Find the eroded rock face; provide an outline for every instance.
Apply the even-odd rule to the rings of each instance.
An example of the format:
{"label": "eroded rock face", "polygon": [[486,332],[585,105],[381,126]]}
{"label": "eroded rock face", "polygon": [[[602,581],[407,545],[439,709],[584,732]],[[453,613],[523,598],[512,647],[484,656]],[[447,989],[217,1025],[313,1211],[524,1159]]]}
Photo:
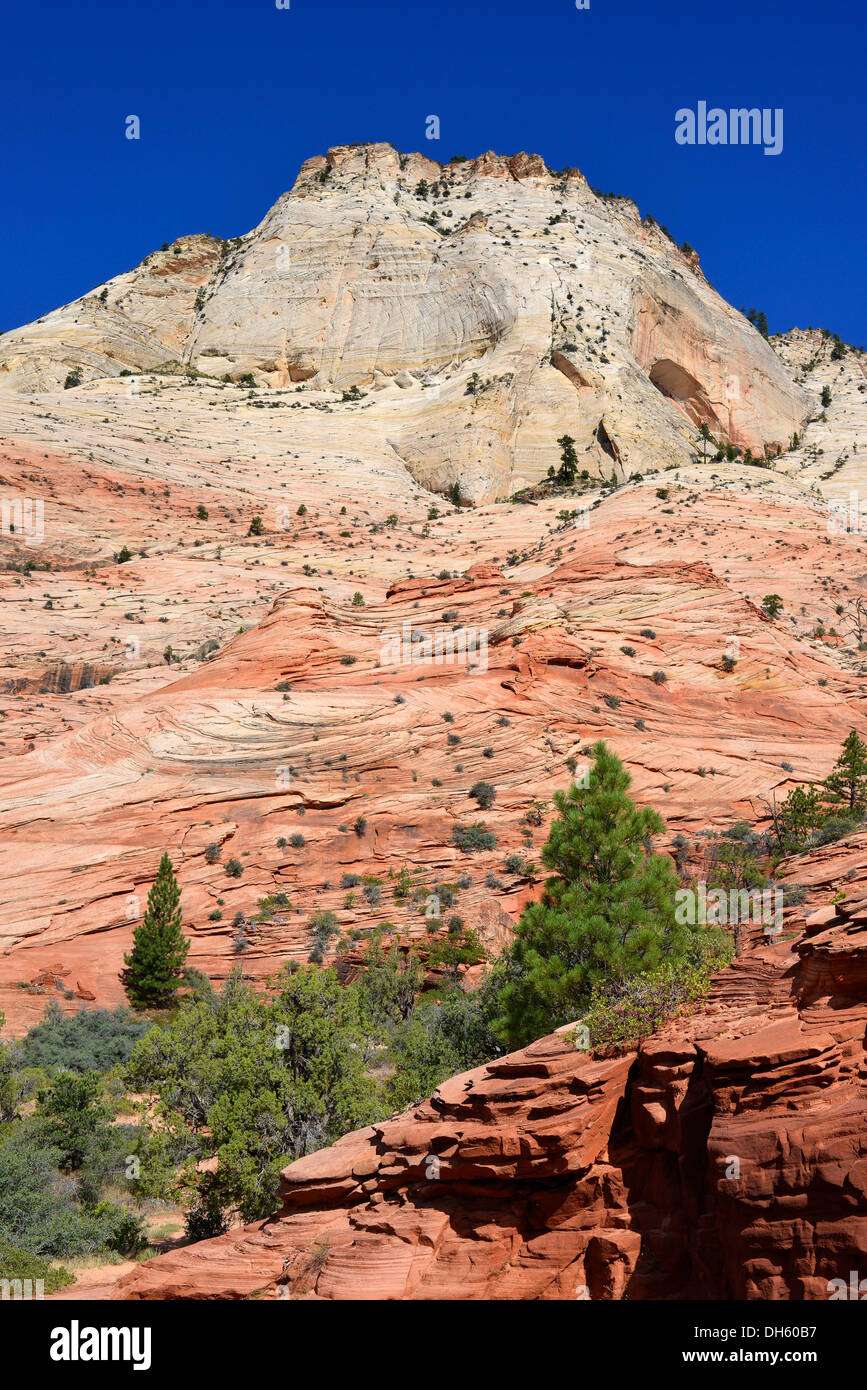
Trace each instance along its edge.
{"label": "eroded rock face", "polygon": [[[509,854],[538,864],[553,797],[603,736],[631,770],[635,798],[663,809],[670,830],[700,847],[703,832],[766,816],[765,797],[827,773],[845,736],[859,722],[862,685],[853,657],[806,636],[817,613],[827,613],[826,576],[846,572],[855,553],[853,537],[828,538],[821,513],[781,497],[747,493],[742,469],[717,487],[675,484],[660,498],[652,482],[625,488],[586,514],[587,527],[558,519],[562,502],[454,511],[423,537],[406,522],[426,516],[426,501],[377,494],[372,470],[355,481],[338,462],[291,531],[239,540],[236,513],[215,488],[189,492],[181,525],[209,536],[207,556],[167,540],[181,503],[149,480],[145,497],[132,480],[105,505],[124,508],[128,538],[156,554],[102,570],[92,580],[59,566],[19,589],[7,575],[9,627],[17,646],[42,650],[48,630],[80,660],[106,646],[120,664],[112,683],[68,694],[6,696],[0,735],[0,1006],[14,1035],[41,1019],[50,996],[68,1010],[78,1006],[40,984],[40,971],[59,962],[106,1006],[123,1001],[119,975],[161,854],[168,849],[178,870],[190,963],[221,983],[239,958],[233,921],[239,911],[249,920],[243,969],[261,983],[287,959],[306,960],[312,947],[310,914],[333,910],[343,932],[367,932],[385,918],[410,942],[428,940],[423,900],[393,898],[395,877],[406,864],[426,887],[470,879],[454,908],[494,956],[543,877],[504,870]],[[485,634],[484,651],[438,663],[403,634]],[[479,818],[497,835],[496,847],[470,856],[453,844],[453,830]],[[380,877],[382,901],[346,903],[343,875]],[[368,487],[369,516],[380,519],[393,509],[408,520],[372,535],[349,489]],[[751,599],[774,589],[785,599],[785,615],[773,624]],[[494,805],[482,814],[469,789],[483,779],[496,789]],[[253,462],[233,477],[236,498],[260,484]],[[258,899],[287,894],[291,904],[259,921]],[[834,892],[817,866],[810,908]],[[351,550],[342,537],[341,499],[350,499]],[[207,499],[213,521],[195,523],[195,497]],[[31,598],[50,584],[55,605],[48,613]],[[168,641],[185,660],[169,667],[160,654]],[[723,660],[734,633],[740,656],[730,671]],[[536,826],[525,821],[534,799],[546,809]],[[506,563],[511,546],[528,548],[520,566]],[[810,889],[811,879],[796,864],[789,875]],[[457,569],[434,578],[445,554]],[[225,872],[230,858],[243,865],[240,878]],[[357,584],[367,593],[363,607],[351,602]],[[312,577],[300,573],[308,555],[317,562]]]}
{"label": "eroded rock face", "polygon": [[[865,1065],[867,1010],[867,897],[814,915],[800,939],[765,945],[722,973],[707,1005],[691,1017],[673,1022],[626,1056],[600,1061],[574,1049],[569,1028],[442,1085],[429,1101],[293,1164],[283,1172],[282,1210],[270,1219],[153,1260],[119,1280],[116,1298],[243,1298],[251,1294],[328,1299],[823,1299],[867,1264],[867,1149]],[[728,990],[733,973],[740,976],[737,1003]]]}
{"label": "eroded rock face", "polygon": [[255,230],[229,244],[201,236],[185,238],[89,295],[1,339],[0,389],[55,390],[77,369],[85,382],[178,360],[214,377],[247,375],[276,389],[304,381],[322,389],[362,389],[384,395],[370,402],[371,424],[423,485],[441,491],[457,483],[465,499],[479,502],[536,481],[561,460],[556,440],[566,431],[575,438],[581,469],[621,478],[663,462],[687,462],[694,451],[696,426],[707,422],[716,436],[758,452],[786,447],[807,416],[807,395],[789,379],[771,348],[705,281],[694,254],[683,253],[627,199],[597,198],[577,171],[551,172],[537,155],[495,155],[445,167],[384,145],[335,148],[304,164],[292,192],[282,195]]}

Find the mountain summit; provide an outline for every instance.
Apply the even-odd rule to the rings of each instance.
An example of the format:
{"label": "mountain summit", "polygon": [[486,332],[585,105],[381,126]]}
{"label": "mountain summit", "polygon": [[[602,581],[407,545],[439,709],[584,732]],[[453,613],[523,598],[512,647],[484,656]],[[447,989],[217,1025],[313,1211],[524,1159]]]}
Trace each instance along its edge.
{"label": "mountain summit", "polygon": [[499,498],[543,477],[559,460],[558,436],[572,435],[581,470],[621,479],[662,463],[687,463],[694,454],[697,428],[706,423],[715,437],[759,453],[785,449],[807,416],[807,401],[763,337],[707,284],[691,248],[678,248],[664,230],[628,199],[594,192],[578,169],[549,170],[538,155],[483,155],[443,166],[419,154],[402,154],[388,144],[338,146],[304,163],[292,190],[279,198],[256,229],[229,242],[206,235],[184,237],[74,302],[0,339],[0,391],[53,392],[70,380],[84,384],[175,364],[180,369],[277,388],[303,385],[302,398],[323,389],[370,393],[371,424],[423,486],[443,490],[457,484],[465,501]]}

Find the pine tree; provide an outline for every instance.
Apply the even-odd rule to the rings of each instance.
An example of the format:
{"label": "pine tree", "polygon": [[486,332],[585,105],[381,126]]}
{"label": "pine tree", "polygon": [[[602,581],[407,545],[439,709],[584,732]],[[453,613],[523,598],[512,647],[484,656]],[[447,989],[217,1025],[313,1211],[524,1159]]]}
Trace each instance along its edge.
{"label": "pine tree", "polygon": [[819,790],[814,784],[803,787],[794,787],[780,806],[777,815],[777,827],[782,850],[787,854],[801,852],[811,834],[822,826],[826,813],[822,806]]}
{"label": "pine tree", "polygon": [[557,477],[557,481],[567,486],[571,486],[574,482],[576,473],[578,460],[574,445],[574,438],[565,434],[556,441],[561,447],[561,462]]}
{"label": "pine tree", "polygon": [[853,729],[845,740],[841,753],[828,777],[823,783],[826,797],[833,807],[847,810],[854,815],[861,816],[867,813],[867,745]]}
{"label": "pine tree", "polygon": [[668,859],[651,852],[651,838],[663,831],[663,821],[652,808],[638,809],[627,794],[632,778],[604,742],[597,742],[586,790],[573,783],[567,793],[555,792],[554,801],[560,816],[553,824],[541,858],[554,875],[547,880],[542,899],[527,906],[518,925],[516,940],[503,967],[505,981],[495,1031],[507,1047],[518,1046],[580,1016],[596,985],[686,960],[698,944],[697,929],[675,923],[677,878]]}
{"label": "pine tree", "polygon": [[174,1003],[189,946],[181,931],[180,889],[168,853],[163,853],[156,879],[149,892],[147,906],[142,923],[135,929],[132,953],[124,957],[127,968],[120,975],[129,1000],[136,1007],[168,1008]]}

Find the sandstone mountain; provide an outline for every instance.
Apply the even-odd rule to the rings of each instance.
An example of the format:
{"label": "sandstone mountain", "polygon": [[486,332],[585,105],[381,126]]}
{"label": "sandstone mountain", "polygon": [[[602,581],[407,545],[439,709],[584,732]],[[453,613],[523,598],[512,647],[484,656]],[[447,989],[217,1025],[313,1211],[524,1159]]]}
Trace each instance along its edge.
{"label": "sandstone mountain", "polygon": [[[163,850],[177,865],[190,964],[221,983],[239,961],[256,984],[311,953],[313,913],[333,911],[345,942],[325,952],[347,977],[359,963],[345,937],[363,942],[382,920],[417,945],[428,937],[420,901],[393,893],[404,867],[425,890],[456,884],[456,910],[493,957],[510,937],[525,902],[539,896],[552,799],[603,737],[630,769],[635,799],[665,816],[665,848],[700,870],[712,835],[739,819],[767,826],[769,799],[826,776],[849,729],[865,729],[867,375],[864,354],[809,328],[766,341],[709,287],[696,262],[626,200],[595,195],[577,171],[549,172],[536,157],[489,155],[447,167],[382,146],[340,147],[309,163],[257,230],[233,243],[186,237],[72,305],[0,339],[0,604],[0,1002],[7,1037],[25,1033],[55,1000],[64,1012],[121,1002],[120,971]],[[447,1084],[428,1101],[287,1170],[283,1211],[269,1221],[151,1262],[122,1283],[120,1297],[509,1297],[814,1297],[863,1259],[865,833],[781,864],[779,880],[795,886],[778,945],[753,942],[704,1007],[624,1058],[586,1058],[558,1035]],[[560,463],[560,434],[571,434],[588,477],[576,492],[518,491]],[[763,458],[720,463],[698,440],[698,424]],[[469,854],[454,832],[483,816],[494,845]],[[463,643],[464,660],[427,660],[431,642]],[[435,1190],[418,1171],[430,1152],[442,1162]],[[345,874],[381,890],[347,899]],[[471,789],[482,780],[496,792],[483,814]],[[740,1187],[724,1175],[729,1154],[745,1161]],[[772,621],[762,599],[775,593],[783,608]]]}
{"label": "sandstone mountain", "polygon": [[86,384],[179,362],[209,375],[277,387],[307,383],[298,400],[315,407],[322,388],[365,392],[364,428],[422,484],[441,491],[455,484],[471,502],[505,496],[559,464],[558,437],[568,431],[575,439],[581,468],[620,480],[649,467],[690,461],[697,427],[705,422],[715,436],[758,453],[784,450],[806,419],[808,402],[763,338],[707,284],[692,250],[681,249],[627,198],[597,195],[577,170],[551,171],[538,156],[483,156],[448,166],[383,145],[341,146],[305,163],[291,192],[282,196],[255,230],[228,243],[203,235],[182,238],[90,294],[0,339],[0,390],[51,391],[76,372]]}

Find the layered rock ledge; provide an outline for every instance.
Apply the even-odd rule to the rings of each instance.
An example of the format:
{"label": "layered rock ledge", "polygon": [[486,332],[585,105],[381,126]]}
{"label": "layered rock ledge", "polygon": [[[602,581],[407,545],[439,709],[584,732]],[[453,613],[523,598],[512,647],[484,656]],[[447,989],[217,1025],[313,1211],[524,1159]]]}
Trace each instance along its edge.
{"label": "layered rock ledge", "polygon": [[705,1008],[670,1024],[627,1055],[604,1059],[576,1050],[568,1028],[446,1083],[422,1104],[291,1165],[283,1172],[282,1209],[271,1218],[157,1258],[120,1279],[113,1296],[120,1299],[239,1299],[256,1296],[326,1299],[825,1299],[830,1281],[864,1269],[867,1261],[867,1134],[865,1130],[865,1026],[867,1022],[867,896],[815,913],[801,938],[765,944],[719,975]]}

